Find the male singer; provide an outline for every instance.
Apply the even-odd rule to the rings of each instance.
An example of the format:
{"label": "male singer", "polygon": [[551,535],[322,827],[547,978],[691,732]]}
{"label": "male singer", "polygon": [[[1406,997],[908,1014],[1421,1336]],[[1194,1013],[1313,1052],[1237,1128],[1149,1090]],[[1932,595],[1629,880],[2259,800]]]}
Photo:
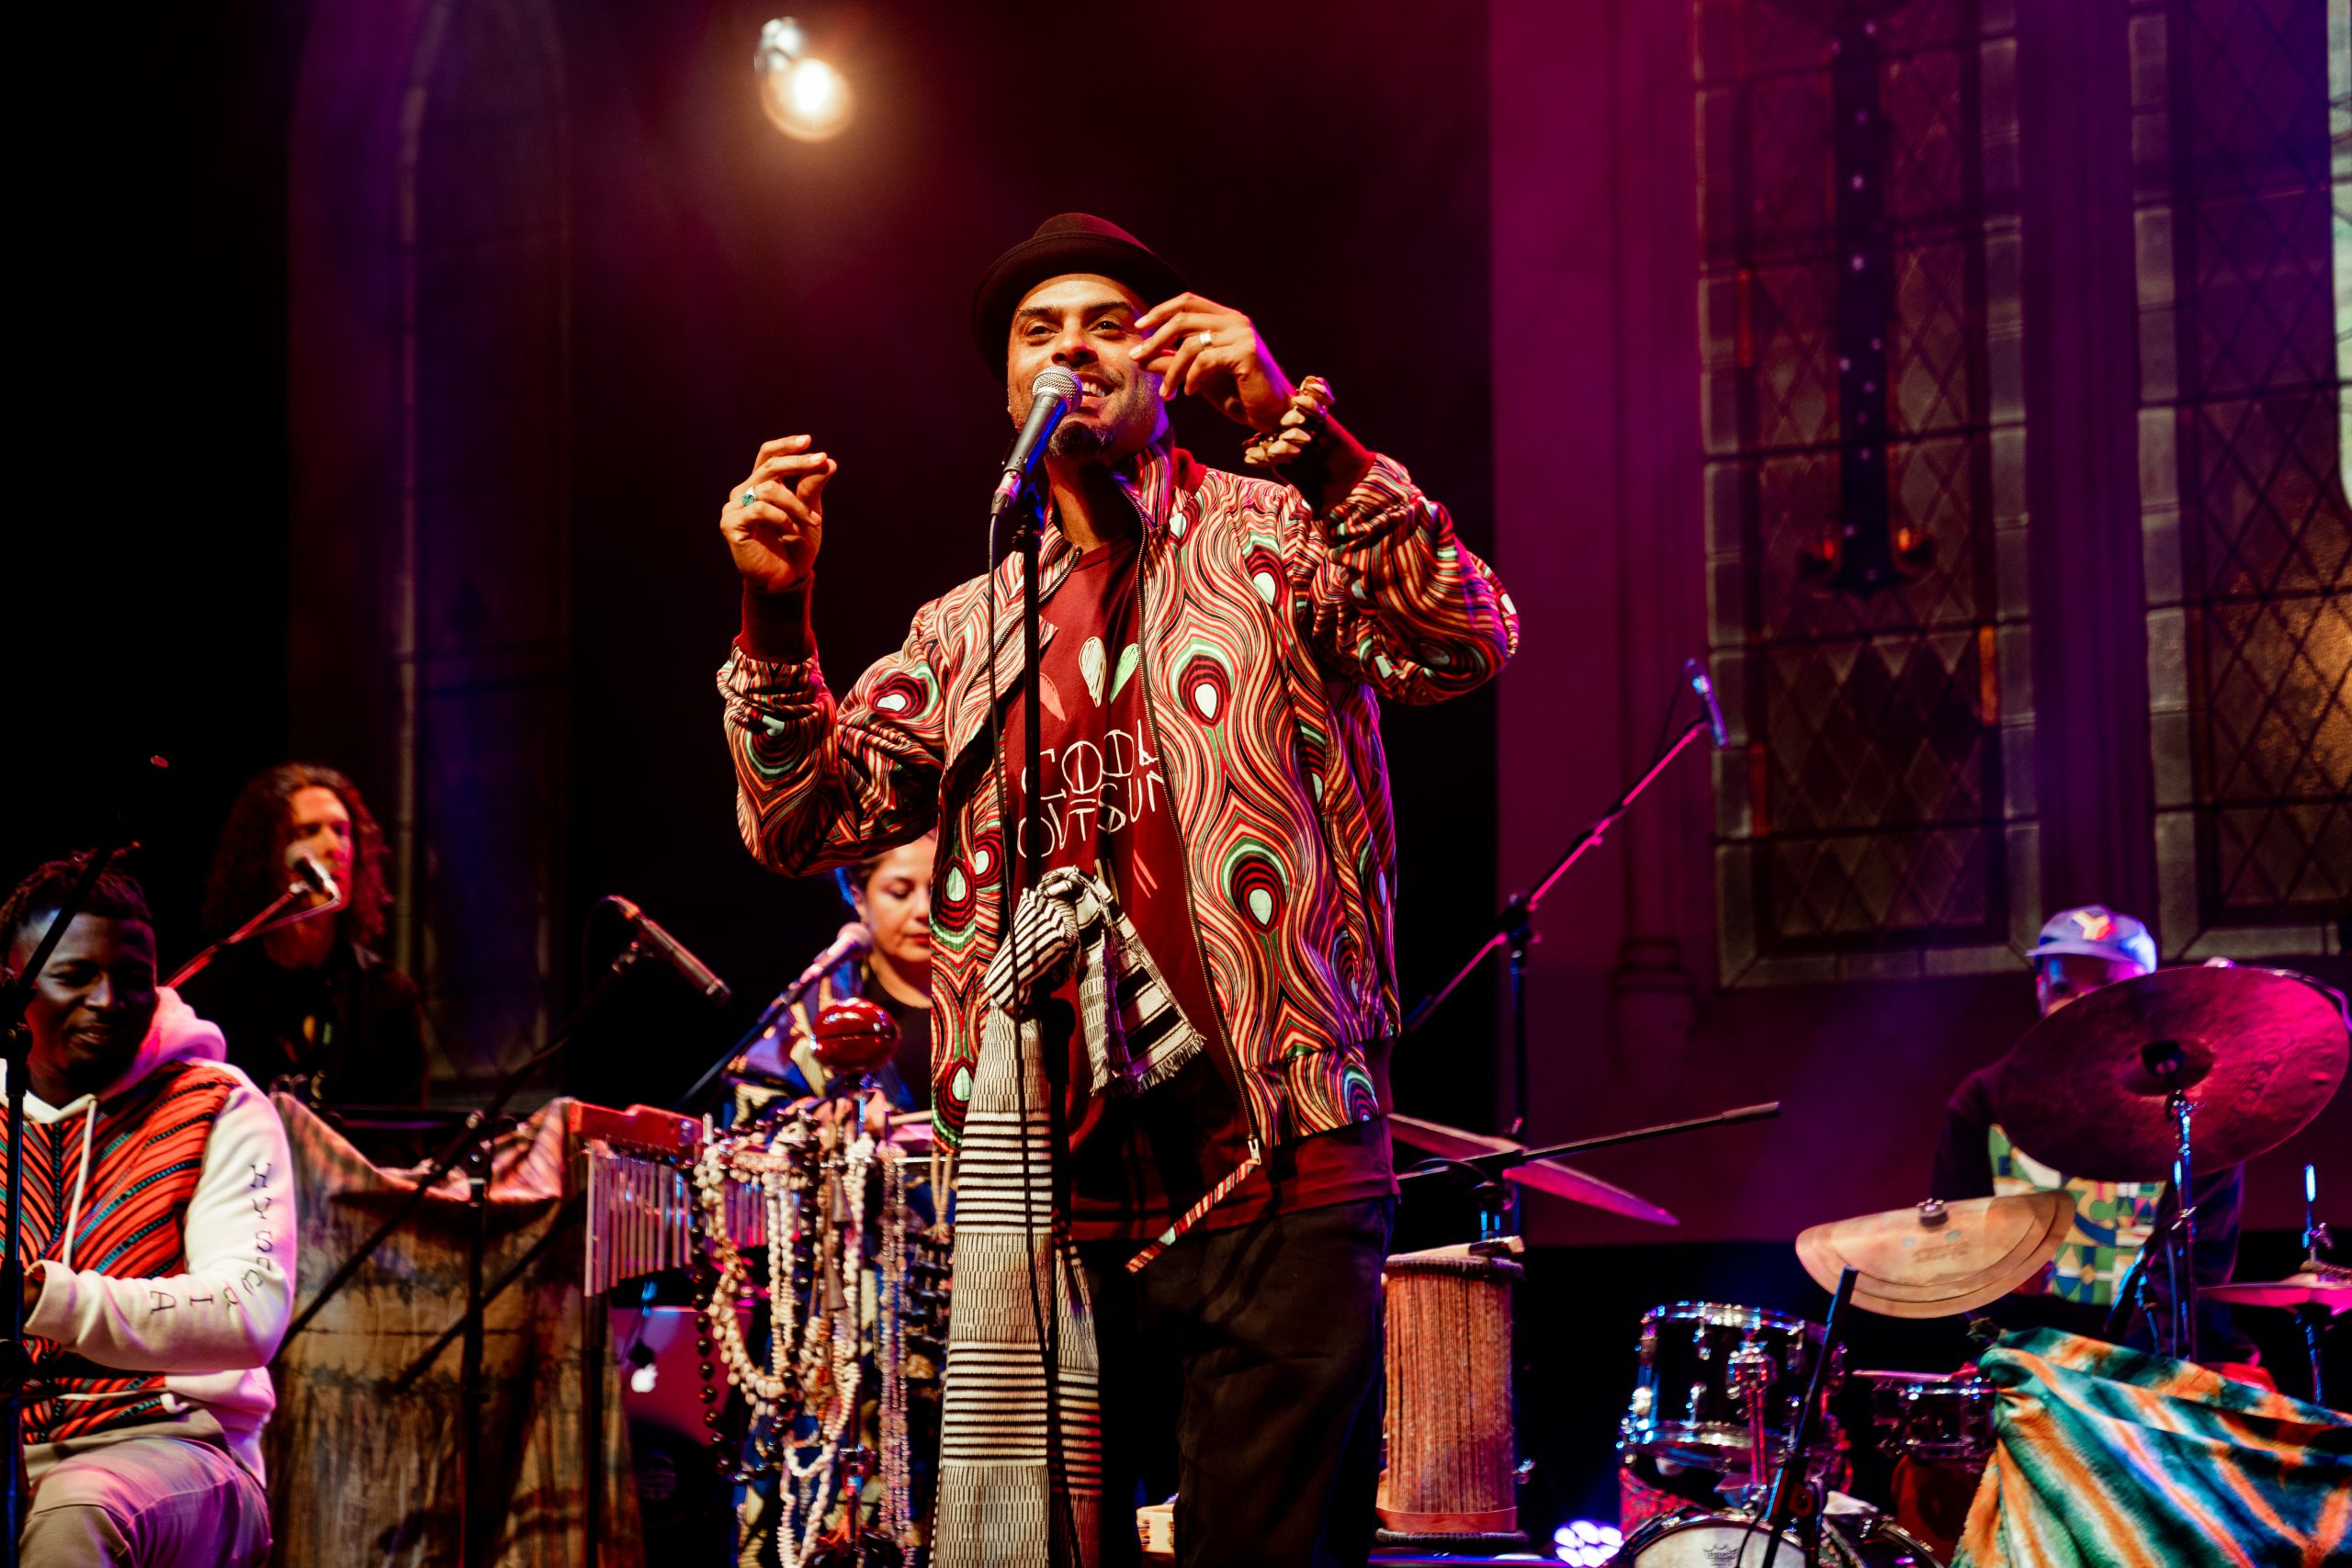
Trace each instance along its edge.
{"label": "male singer", "polygon": [[[960,1140],[979,1063],[1003,877],[1020,873],[1011,834],[1038,790],[1040,872],[1074,866],[1113,894],[1173,1004],[1206,1048],[1140,1095],[1091,1095],[1068,1000],[1053,1010],[1065,1043],[1048,1047],[1063,1133],[1057,1201],[1085,1261],[1096,1319],[1104,1426],[1101,1562],[1132,1561],[1137,1488],[1176,1480],[1178,1551],[1185,1564],[1362,1562],[1368,1549],[1379,1438],[1380,1278],[1396,1195],[1385,1117],[1385,1043],[1399,1024],[1392,943],[1395,854],[1377,699],[1430,703],[1471,691],[1498,673],[1516,645],[1515,611],[1492,571],[1459,542],[1446,511],[1329,417],[1330,390],[1315,378],[1294,387],[1247,316],[1191,293],[1169,264],[1107,220],[1066,213],[996,259],[975,290],[971,331],[1020,427],[1040,371],[1062,367],[1082,388],[1042,459],[1041,779],[1023,774],[1019,558],[922,606],[901,649],[872,665],[838,705],[820,672],[808,616],[832,459],[804,434],[767,442],[721,512],[721,528],[744,584],[741,633],[720,677],[744,842],[772,870],[809,873],[939,830],[933,900],[933,1105],[941,1137]],[[1170,443],[1166,404],[1193,393],[1257,434],[1249,450],[1269,479],[1208,468]],[[1003,726],[1001,758],[990,747],[992,691]],[[1131,1274],[1142,1242],[1167,1249]]]}

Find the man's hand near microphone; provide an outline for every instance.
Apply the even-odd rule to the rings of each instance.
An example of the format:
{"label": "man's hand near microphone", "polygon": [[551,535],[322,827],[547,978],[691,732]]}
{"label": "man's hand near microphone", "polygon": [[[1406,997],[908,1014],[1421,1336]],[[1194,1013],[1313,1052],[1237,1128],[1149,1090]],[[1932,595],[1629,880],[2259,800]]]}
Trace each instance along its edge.
{"label": "man's hand near microphone", "polygon": [[[1158,379],[1158,397],[1168,402],[1182,394],[1197,395],[1235,423],[1265,436],[1280,431],[1296,391],[1277,365],[1253,321],[1242,312],[1187,292],[1162,301],[1133,318],[1122,344],[1101,345]],[[778,596],[807,585],[823,536],[823,491],[839,468],[838,460],[813,446],[813,437],[803,433],[773,439],[761,446],[752,470],[732,491],[721,513],[720,527],[738,573],[754,592]],[[1347,492],[1370,467],[1370,455],[1334,426],[1334,441],[1320,473],[1294,476],[1315,482],[1311,501],[1327,507]]]}

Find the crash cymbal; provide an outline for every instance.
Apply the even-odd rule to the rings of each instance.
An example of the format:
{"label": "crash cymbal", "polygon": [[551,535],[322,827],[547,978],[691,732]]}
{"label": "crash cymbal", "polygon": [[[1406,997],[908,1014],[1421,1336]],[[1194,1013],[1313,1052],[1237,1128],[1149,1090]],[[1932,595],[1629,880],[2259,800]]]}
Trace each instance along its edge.
{"label": "crash cymbal", "polygon": [[2272,1149],[2308,1123],[2330,1101],[2346,1069],[2347,1034],[2344,998],[2302,976],[2285,971],[2234,966],[2172,968],[2100,987],[2038,1021],[2008,1053],[1994,1079],[1994,1100],[2000,1123],[2012,1143],[2033,1158],[2073,1176],[2099,1180],[2160,1180],[2169,1176],[2177,1134],[2165,1109],[2168,1083],[2159,1071],[2170,1060],[2193,1103],[2192,1145],[2198,1170],[2220,1170]]}
{"label": "crash cymbal", "polygon": [[1449,1158],[1464,1158],[1520,1148],[1524,1146],[1507,1137],[1473,1132],[1399,1113],[1392,1113],[1389,1118],[1393,1136],[1401,1143]]}
{"label": "crash cymbal", "polygon": [[[1679,1224],[1676,1215],[1624,1189],[1588,1174],[1555,1158],[1510,1168],[1502,1173],[1505,1179],[1524,1187],[1645,1223],[1669,1226]],[[1473,1132],[1393,1112],[1389,1119],[1394,1137],[1399,1142],[1453,1160],[1521,1150],[1525,1145],[1507,1137]]]}
{"label": "crash cymbal", "polygon": [[2308,1263],[2286,1280],[2272,1281],[2238,1281],[2199,1288],[2200,1296],[2230,1303],[2293,1309],[2309,1303],[2326,1307],[2332,1314],[2352,1310],[2352,1269],[2326,1263]]}
{"label": "crash cymbal", "polygon": [[1996,1299],[2035,1277],[2055,1254],[2073,1220],[2075,1198],[2064,1190],[2043,1190],[2018,1195],[1964,1200],[1858,1217],[1809,1227],[1795,1241],[1800,1259],[1813,1279],[1834,1292],[1845,1267],[1860,1271],[1852,1300],[1866,1310],[1894,1317],[1928,1318],[1961,1314]]}

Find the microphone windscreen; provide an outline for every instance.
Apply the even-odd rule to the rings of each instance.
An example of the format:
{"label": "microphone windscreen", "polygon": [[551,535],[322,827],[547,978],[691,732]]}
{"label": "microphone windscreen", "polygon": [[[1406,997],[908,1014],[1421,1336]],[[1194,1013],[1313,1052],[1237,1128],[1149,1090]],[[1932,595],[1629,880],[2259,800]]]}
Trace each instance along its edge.
{"label": "microphone windscreen", "polygon": [[861,922],[853,920],[843,924],[836,934],[835,946],[843,950],[844,954],[861,954],[870,952],[874,945],[874,939],[869,929]]}
{"label": "microphone windscreen", "polygon": [[1063,367],[1050,365],[1033,380],[1032,389],[1033,399],[1059,401],[1077,397],[1080,385],[1074,374]]}

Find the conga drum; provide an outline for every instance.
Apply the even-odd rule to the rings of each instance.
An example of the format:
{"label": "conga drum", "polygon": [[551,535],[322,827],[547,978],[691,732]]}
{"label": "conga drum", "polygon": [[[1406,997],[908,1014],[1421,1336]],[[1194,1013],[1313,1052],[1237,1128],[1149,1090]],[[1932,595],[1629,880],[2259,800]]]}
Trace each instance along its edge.
{"label": "conga drum", "polygon": [[1516,1450],[1511,1393],[1511,1287],[1523,1271],[1517,1262],[1453,1248],[1391,1257],[1385,1265],[1385,1469],[1379,1490],[1377,1539],[1382,1544],[1508,1548],[1525,1545],[1516,1512]]}

